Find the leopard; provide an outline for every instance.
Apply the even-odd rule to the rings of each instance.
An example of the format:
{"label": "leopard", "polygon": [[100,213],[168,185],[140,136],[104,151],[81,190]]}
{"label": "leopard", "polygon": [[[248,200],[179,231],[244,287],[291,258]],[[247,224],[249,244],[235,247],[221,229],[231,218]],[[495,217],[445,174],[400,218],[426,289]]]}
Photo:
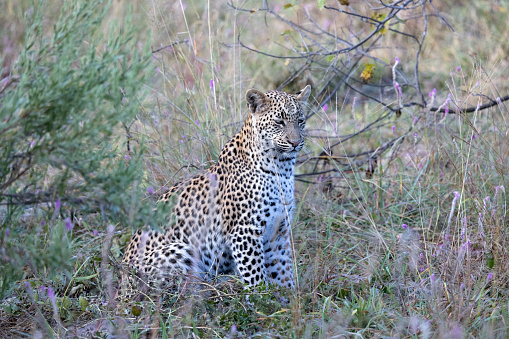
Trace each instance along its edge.
{"label": "leopard", "polygon": [[307,102],[312,88],[308,85],[295,94],[275,90],[264,93],[255,89],[247,90],[245,97],[249,111],[240,131],[225,144],[220,153],[217,162],[201,173],[177,184],[159,198],[158,203],[168,203],[173,200],[173,223],[159,230],[141,229],[134,233],[124,255],[123,263],[145,277],[164,282],[176,277],[189,276],[207,279],[224,275],[236,275],[247,288],[265,284],[295,290],[291,235],[291,225],[295,206],[295,167],[298,153],[304,147]]}

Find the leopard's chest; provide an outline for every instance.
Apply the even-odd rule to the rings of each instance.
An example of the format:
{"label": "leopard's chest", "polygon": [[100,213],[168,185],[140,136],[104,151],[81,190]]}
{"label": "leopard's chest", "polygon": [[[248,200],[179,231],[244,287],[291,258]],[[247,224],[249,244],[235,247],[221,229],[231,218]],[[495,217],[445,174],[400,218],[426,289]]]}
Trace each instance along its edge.
{"label": "leopard's chest", "polygon": [[270,241],[276,233],[279,233],[285,225],[289,225],[291,221],[295,204],[294,199],[294,180],[293,176],[289,177],[284,177],[279,176],[275,177],[269,178],[262,204],[261,217],[260,225],[265,239]]}

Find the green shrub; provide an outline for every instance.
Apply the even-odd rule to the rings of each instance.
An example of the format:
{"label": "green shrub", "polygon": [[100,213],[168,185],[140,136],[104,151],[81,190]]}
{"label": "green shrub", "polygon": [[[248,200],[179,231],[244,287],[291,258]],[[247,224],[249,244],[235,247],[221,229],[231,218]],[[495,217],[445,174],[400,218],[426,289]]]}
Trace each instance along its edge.
{"label": "green shrub", "polygon": [[[148,45],[139,54],[134,37],[135,29],[127,18],[121,29],[115,25],[109,28],[109,37],[101,35],[102,23],[110,7],[100,1],[79,1],[64,2],[57,23],[52,27],[45,27],[43,17],[45,9],[43,0],[25,20],[29,23],[24,45],[14,69],[10,70],[11,75],[0,83],[0,217],[2,239],[1,247],[6,249],[0,256],[0,268],[3,274],[2,291],[9,287],[8,282],[19,278],[21,266],[27,265],[34,270],[46,268],[63,269],[70,264],[69,238],[62,232],[64,221],[69,230],[79,220],[76,214],[70,214],[70,210],[82,213],[95,213],[103,220],[102,224],[117,222],[133,226],[144,224],[151,220],[152,206],[140,203],[143,193],[143,140],[130,141],[130,150],[126,146],[126,137],[122,127],[134,120],[144,95],[143,84],[151,73]],[[42,230],[50,233],[39,239]]]}

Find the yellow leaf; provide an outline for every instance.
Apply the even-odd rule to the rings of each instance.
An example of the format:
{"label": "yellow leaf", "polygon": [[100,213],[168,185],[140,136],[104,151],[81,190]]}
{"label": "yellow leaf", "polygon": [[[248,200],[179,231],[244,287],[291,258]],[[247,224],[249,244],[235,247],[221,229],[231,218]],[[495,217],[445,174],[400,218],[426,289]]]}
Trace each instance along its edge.
{"label": "yellow leaf", "polygon": [[82,296],[80,296],[79,299],[79,304],[82,311],[85,311],[88,306],[89,306],[89,302]]}
{"label": "yellow leaf", "polygon": [[[384,21],[387,15],[384,13],[373,13],[372,16],[373,19],[382,22],[380,21]],[[386,22],[381,29],[380,27],[379,33],[383,35],[388,31],[387,24]]]}
{"label": "yellow leaf", "polygon": [[375,64],[371,64],[367,63],[366,65],[365,63],[364,69],[360,76],[360,78],[364,83],[368,83],[373,77],[374,73],[374,69],[376,68]]}
{"label": "yellow leaf", "polygon": [[289,3],[284,5],[284,9],[287,9],[292,7],[293,5]]}

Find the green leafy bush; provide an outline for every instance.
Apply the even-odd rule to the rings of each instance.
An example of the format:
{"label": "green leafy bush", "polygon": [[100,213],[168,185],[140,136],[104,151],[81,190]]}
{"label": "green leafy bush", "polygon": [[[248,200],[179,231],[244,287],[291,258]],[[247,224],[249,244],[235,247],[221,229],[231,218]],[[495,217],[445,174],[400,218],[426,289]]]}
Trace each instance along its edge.
{"label": "green leafy bush", "polygon": [[[110,6],[99,1],[64,2],[59,19],[53,27],[44,27],[44,1],[38,4],[31,15],[25,15],[29,24],[24,47],[10,76],[0,83],[0,201],[1,247],[7,249],[0,256],[0,262],[3,278],[2,291],[9,287],[8,282],[19,278],[21,266],[28,265],[34,270],[45,268],[62,269],[70,263],[69,238],[65,235],[63,218],[69,231],[79,218],[68,210],[76,208],[82,213],[96,212],[105,224],[109,222],[121,222],[125,225],[141,225],[151,219],[153,205],[140,203],[143,193],[143,141],[130,142],[130,150],[126,146],[126,137],[121,128],[135,119],[140,101],[144,98],[143,84],[151,73],[149,45],[139,54],[134,37],[135,30],[126,19],[121,28],[114,25],[109,28],[109,37],[104,37],[101,33],[103,20],[108,12]],[[42,231],[48,232],[43,239],[38,239]],[[21,221],[28,213],[30,222]]]}

